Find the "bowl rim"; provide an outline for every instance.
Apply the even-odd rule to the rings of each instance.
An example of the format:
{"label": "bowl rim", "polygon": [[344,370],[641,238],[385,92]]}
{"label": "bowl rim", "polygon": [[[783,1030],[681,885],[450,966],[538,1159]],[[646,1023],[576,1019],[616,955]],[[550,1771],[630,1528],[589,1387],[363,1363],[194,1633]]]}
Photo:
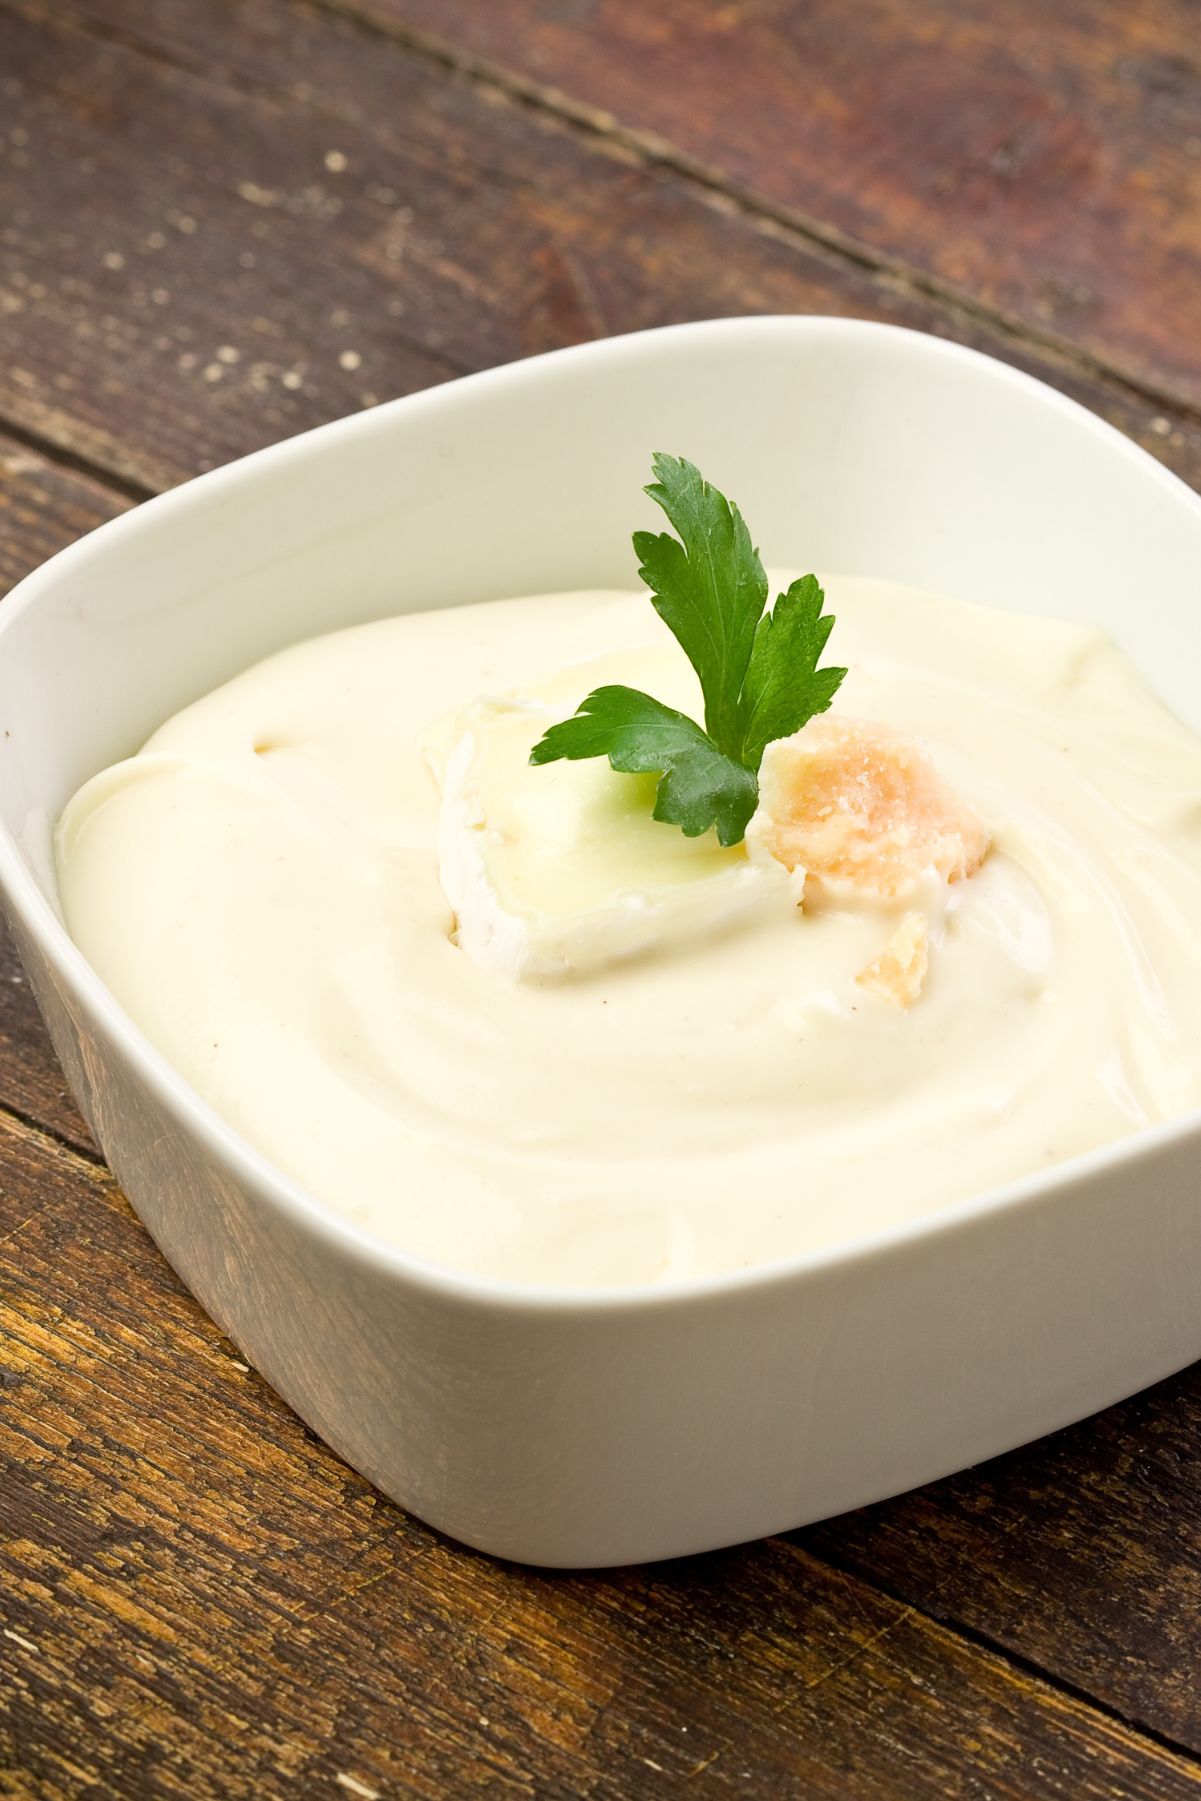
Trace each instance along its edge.
{"label": "bowl rim", "polygon": [[[59,981],[93,1011],[154,1100],[251,1194],[251,1205],[269,1205],[289,1227],[317,1238],[364,1270],[415,1287],[443,1300],[506,1312],[593,1317],[739,1299],[902,1254],[928,1241],[950,1239],[1000,1215],[1039,1204],[1201,1135],[1201,1107],[1062,1162],[898,1223],[807,1252],[741,1270],[653,1283],[552,1285],[487,1276],[415,1255],[337,1213],[253,1146],[177,1071],[128,1015],[78,948],[24,861],[12,831],[0,821],[0,895]],[[163,519],[192,505],[197,490],[215,499],[267,464],[282,469],[318,449],[335,449],[341,438],[389,431],[401,408],[407,421],[467,391],[504,390],[553,365],[585,368],[621,355],[657,352],[708,338],[843,337],[894,343],[902,354],[944,360],[1021,390],[1041,405],[1059,410],[1196,511],[1201,528],[1201,496],[1118,428],[1042,380],[977,349],[905,326],[838,316],[765,314],[674,324],[569,346],[461,377],[322,424],[198,475],[123,512],[59,551],[16,584],[0,606],[0,643],[22,613],[37,605],[44,589],[91,555],[97,536],[111,543],[142,529],[147,515]]]}

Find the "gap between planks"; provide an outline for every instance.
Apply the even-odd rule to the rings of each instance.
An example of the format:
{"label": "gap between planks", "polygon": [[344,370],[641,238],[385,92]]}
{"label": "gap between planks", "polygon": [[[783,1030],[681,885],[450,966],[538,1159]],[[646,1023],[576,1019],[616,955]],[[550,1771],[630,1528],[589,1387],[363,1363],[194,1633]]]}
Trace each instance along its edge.
{"label": "gap between planks", "polygon": [[90,457],[43,435],[30,427],[0,414],[0,433],[16,445],[35,454],[48,464],[64,472],[80,476],[99,487],[115,500],[138,504],[155,497],[161,490],[127,477]]}
{"label": "gap between planks", "polygon": [[[98,1148],[90,1146],[55,1127],[35,1114],[20,1108],[7,1101],[0,1100],[0,1116],[36,1138],[67,1153],[89,1168],[108,1171],[107,1163]],[[0,1237],[0,1244],[6,1241]]]}
{"label": "gap between planks", "polygon": [[1067,1701],[1071,1701],[1194,1768],[1201,1777],[1201,1752],[1146,1722],[1097,1697],[1084,1688],[969,1623],[950,1615],[944,1615],[907,1599],[890,1584],[858,1568],[853,1558],[841,1558],[824,1547],[820,1552],[794,1540],[803,1537],[804,1527],[783,1539],[793,1551],[866,1586],[889,1599],[904,1610],[948,1632],[979,1651],[1002,1661],[1006,1666],[1046,1686]]}

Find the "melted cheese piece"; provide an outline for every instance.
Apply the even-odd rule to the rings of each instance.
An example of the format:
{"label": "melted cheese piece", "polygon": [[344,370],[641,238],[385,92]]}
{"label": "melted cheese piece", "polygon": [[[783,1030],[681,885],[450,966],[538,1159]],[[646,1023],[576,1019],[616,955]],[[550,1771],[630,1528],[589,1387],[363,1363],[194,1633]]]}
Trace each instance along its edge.
{"label": "melted cheese piece", "polygon": [[603,758],[532,767],[529,752],[548,726],[572,711],[584,688],[596,687],[591,666],[575,666],[527,695],[482,700],[434,730],[426,752],[442,793],[437,832],[440,883],[455,916],[455,941],[476,963],[505,980],[587,974],[624,959],[675,948],[750,919],[766,907],[786,918],[803,897],[804,870],[792,876],[778,862],[750,860],[745,844],[722,849],[712,832],[692,839],[652,818],[656,777],[617,775]]}
{"label": "melted cheese piece", "polygon": [[[1168,715],[1112,646],[1075,626],[990,612],[877,582],[830,579],[838,660],[852,667],[835,709],[913,734],[934,748],[940,772],[990,827],[993,846],[978,873],[921,900],[828,894],[817,907],[769,906],[689,932],[661,932],[638,954],[573,974],[498,980],[453,943],[454,917],[439,880],[439,791],[426,762],[432,723],[487,695],[542,700],[549,671],[569,711],[598,677],[628,682],[692,713],[699,706],[693,675],[642,595],[586,594],[511,601],[384,621],[300,645],[266,661],[166,723],[137,756],[90,781],[65,810],[57,856],[65,918],[85,953],[145,1033],[234,1127],[331,1208],[416,1255],[491,1275],[554,1285],[650,1283],[744,1268],[861,1237],[1122,1136],[1201,1103],[1201,741]],[[561,809],[557,765],[535,772],[518,806],[547,810],[552,857],[488,864],[488,882],[567,920],[604,911],[629,881],[670,907],[673,888],[719,884],[741,864],[660,827],[663,862],[650,873],[646,817],[629,811],[628,873],[615,881],[613,832],[590,863],[579,789]],[[904,924],[917,910],[925,922],[930,964],[919,999],[908,1008],[859,979],[875,962],[885,987],[907,986]],[[597,763],[586,777],[611,827],[624,804]]]}

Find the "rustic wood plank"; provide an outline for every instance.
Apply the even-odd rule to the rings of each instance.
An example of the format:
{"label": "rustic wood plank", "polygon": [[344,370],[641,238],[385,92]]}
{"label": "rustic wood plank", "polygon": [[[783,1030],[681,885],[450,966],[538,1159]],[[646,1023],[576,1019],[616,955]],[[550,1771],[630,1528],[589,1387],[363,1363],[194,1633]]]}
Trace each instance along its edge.
{"label": "rustic wood plank", "polygon": [[105,1172],[0,1115],[0,1770],[0,1793],[49,1801],[86,1792],[228,1798],[318,1792],[343,1774],[383,1795],[442,1796],[488,1785],[499,1794],[612,1797],[660,1794],[691,1778],[690,1792],[856,1797],[1018,1796],[1172,1798],[1201,1794],[1201,1769],[783,1541],[641,1572],[563,1578],[520,1571],[461,1551],[406,1518],[332,1457],[241,1363],[152,1250]]}
{"label": "rustic wood plank", "polygon": [[0,914],[0,1106],[39,1123],[80,1150],[91,1154],[94,1149],[89,1132],[69,1093],[8,930]]}
{"label": "rustic wood plank", "polygon": [[0,366],[0,417],[152,488],[358,406],[444,377],[604,333],[726,313],[820,311],[887,319],[951,334],[1033,369],[1095,407],[1201,486],[1201,420],[1106,382],[1077,361],[1061,360],[735,207],[705,187],[626,148],[528,106],[347,20],[286,0],[159,0],[151,17],[132,0],[63,0],[48,18],[22,0],[4,0],[1,9],[0,307],[4,307],[7,354]]}
{"label": "rustic wood plank", "polygon": [[895,1501],[809,1529],[797,1541],[941,1618],[964,1624],[1048,1668],[1128,1718],[1179,1742],[1201,1750],[1201,1511],[1201,1365],[1123,1405],[1022,1451]]}
{"label": "rustic wood plank", "polygon": [[1055,333],[1137,380],[1201,405],[1201,22],[1190,0],[1146,0],[1137,7],[1016,0],[1001,8],[987,0],[815,0],[791,7],[772,0],[663,0],[650,10],[636,0],[492,0],[332,0],[337,7],[392,27],[422,27],[459,57],[465,52],[519,75],[556,105],[583,106],[607,130],[616,123],[812,227],[820,236],[856,245],[1043,332]]}
{"label": "rustic wood plank", "polygon": [[[128,502],[85,476],[63,469],[0,433],[0,595],[62,547],[123,510]],[[91,1147],[89,1134],[67,1090],[6,928],[0,918],[0,1104],[34,1118],[81,1147]]]}
{"label": "rustic wood plank", "polygon": [[0,597],[58,550],[125,509],[129,502],[94,480],[58,465],[0,432]]}
{"label": "rustic wood plank", "polygon": [[[291,110],[222,91],[113,47],[110,52],[46,19],[0,15],[0,104],[6,153],[0,164],[0,300],[8,351],[0,367],[0,412],[49,441],[154,489],[358,405],[379,370],[374,344],[386,343],[389,381],[402,390],[424,386],[457,370],[432,344],[412,344],[379,279],[350,254],[350,244],[330,225],[341,202],[327,184],[323,161],[328,124],[313,119],[306,137],[289,132]],[[375,234],[390,215],[367,203]]]}

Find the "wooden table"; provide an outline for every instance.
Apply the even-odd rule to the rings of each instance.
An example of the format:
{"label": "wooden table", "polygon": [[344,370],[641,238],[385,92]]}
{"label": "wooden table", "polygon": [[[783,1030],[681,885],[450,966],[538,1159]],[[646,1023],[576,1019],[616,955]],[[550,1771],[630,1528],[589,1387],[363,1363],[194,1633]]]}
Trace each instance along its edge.
{"label": "wooden table", "polygon": [[[386,397],[555,345],[679,319],[758,311],[823,311],[897,320],[984,347],[1074,394],[1201,484],[1201,15],[1196,0],[655,0],[0,0],[0,586],[129,503],[257,446]],[[388,1504],[307,1434],[182,1291],[105,1172],[67,1095],[11,952],[5,955],[0,1034],[0,1796],[532,1796],[1201,1797],[1201,1377],[1195,1369],[1089,1423],[931,1489],[768,1543],[651,1570],[564,1578],[496,1565],[441,1539]]]}

